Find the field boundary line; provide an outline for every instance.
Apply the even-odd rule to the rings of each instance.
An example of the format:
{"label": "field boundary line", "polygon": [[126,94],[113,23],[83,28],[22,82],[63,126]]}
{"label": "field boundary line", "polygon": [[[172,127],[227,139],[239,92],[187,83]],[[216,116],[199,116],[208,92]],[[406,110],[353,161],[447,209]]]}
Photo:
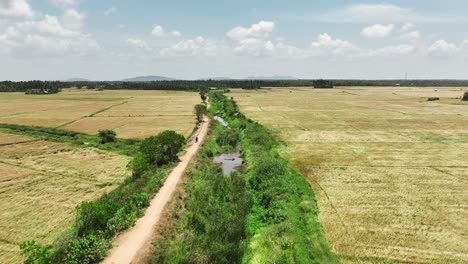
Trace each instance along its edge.
{"label": "field boundary line", "polygon": [[114,105],[109,106],[105,108],[99,110],[89,115],[83,116],[78,119],[67,122],[56,127],[53,128],[58,129],[65,127],[74,123],[90,117],[95,117],[97,114],[102,113],[111,109],[114,107],[115,107],[128,103],[128,101],[124,101]]}

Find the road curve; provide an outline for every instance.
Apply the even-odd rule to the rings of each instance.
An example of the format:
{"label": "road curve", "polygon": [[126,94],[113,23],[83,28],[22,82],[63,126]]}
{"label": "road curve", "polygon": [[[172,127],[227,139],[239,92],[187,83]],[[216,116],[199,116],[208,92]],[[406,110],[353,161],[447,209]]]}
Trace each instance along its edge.
{"label": "road curve", "polygon": [[102,263],[107,264],[122,264],[135,263],[135,259],[142,259],[139,253],[147,253],[152,240],[154,230],[162,214],[165,207],[171,199],[176,189],[177,185],[182,177],[190,161],[197,152],[201,143],[204,141],[209,127],[210,119],[205,116],[204,121],[195,135],[198,135],[198,143],[194,142],[186,149],[186,153],[180,157],[180,162],[172,171],[167,178],[164,184],[152,200],[149,207],[145,210],[145,215],[139,219],[133,227],[117,236],[109,253]]}

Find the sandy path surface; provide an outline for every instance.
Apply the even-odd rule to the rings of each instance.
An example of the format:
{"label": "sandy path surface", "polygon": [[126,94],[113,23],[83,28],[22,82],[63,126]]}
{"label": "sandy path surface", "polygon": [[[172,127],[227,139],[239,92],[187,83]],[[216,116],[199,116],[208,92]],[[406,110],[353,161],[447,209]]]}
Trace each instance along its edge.
{"label": "sandy path surface", "polygon": [[125,232],[119,235],[114,241],[113,246],[108,255],[102,263],[109,264],[122,264],[135,263],[135,260],[142,258],[138,256],[138,252],[148,252],[148,249],[151,245],[154,230],[163,212],[165,207],[170,201],[179,181],[192,158],[198,150],[200,145],[204,140],[208,130],[210,119],[205,116],[204,121],[196,134],[198,134],[198,143],[192,142],[192,145],[186,149],[186,153],[180,158],[180,162],[168,176],[164,184],[152,200],[150,205],[146,210],[144,216],[138,220],[134,226]]}

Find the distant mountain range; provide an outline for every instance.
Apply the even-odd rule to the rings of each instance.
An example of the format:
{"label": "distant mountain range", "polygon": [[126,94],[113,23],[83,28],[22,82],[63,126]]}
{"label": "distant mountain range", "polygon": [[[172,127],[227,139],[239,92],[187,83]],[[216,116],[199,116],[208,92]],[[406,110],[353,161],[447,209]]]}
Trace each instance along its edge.
{"label": "distant mountain range", "polygon": [[[273,76],[250,76],[244,79],[240,79],[225,77],[220,77],[202,78],[198,80],[297,80],[299,79],[291,76],[283,76],[275,75]],[[163,76],[151,75],[146,76],[139,76],[137,77],[124,79],[119,81],[128,82],[142,82],[165,81],[172,81],[178,79]],[[69,82],[88,82],[92,80],[83,78],[71,78],[64,81]]]}
{"label": "distant mountain range", "polygon": [[160,76],[155,76],[152,75],[148,76],[142,76],[131,78],[125,79],[121,81],[130,82],[144,82],[161,81],[167,81],[176,80],[176,79],[168,77]]}

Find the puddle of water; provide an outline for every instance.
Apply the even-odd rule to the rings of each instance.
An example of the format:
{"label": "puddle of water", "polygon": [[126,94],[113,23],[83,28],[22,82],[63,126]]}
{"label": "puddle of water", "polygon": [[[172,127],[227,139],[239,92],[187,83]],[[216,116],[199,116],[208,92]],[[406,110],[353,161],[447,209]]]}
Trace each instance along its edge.
{"label": "puddle of water", "polygon": [[216,115],[215,114],[214,119],[225,127],[228,127],[229,125],[224,119]]}
{"label": "puddle of water", "polygon": [[226,153],[221,155],[214,158],[214,163],[219,164],[221,165],[223,172],[224,176],[229,176],[231,172],[235,169],[243,165],[243,159],[240,158],[240,154],[239,152],[235,152],[233,153]]}

